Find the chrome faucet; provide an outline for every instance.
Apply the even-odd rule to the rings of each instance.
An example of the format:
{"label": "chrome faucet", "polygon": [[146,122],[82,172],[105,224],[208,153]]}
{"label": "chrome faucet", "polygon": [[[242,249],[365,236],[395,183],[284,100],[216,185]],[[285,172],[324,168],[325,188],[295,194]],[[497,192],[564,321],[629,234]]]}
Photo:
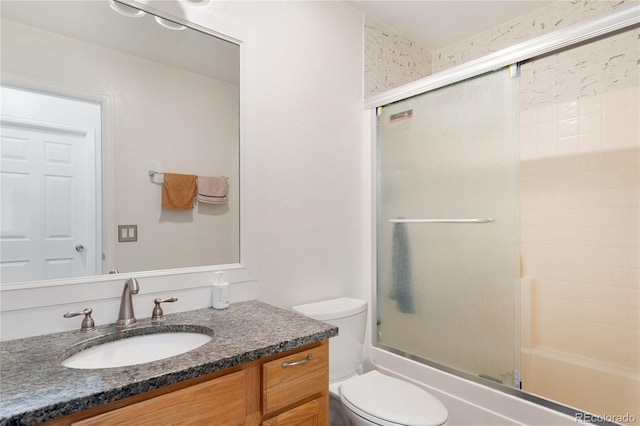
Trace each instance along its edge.
{"label": "chrome faucet", "polygon": [[137,294],[139,291],[139,284],[135,278],[131,277],[125,281],[121,299],[118,318],[116,322],[116,328],[125,328],[133,326],[137,323],[134,313],[132,298],[132,294]]}

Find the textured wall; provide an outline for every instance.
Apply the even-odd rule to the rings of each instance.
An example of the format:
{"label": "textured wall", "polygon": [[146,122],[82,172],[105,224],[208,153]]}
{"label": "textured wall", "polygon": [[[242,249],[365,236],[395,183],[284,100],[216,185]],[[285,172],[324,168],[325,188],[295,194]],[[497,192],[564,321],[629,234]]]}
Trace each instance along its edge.
{"label": "textured wall", "polygon": [[[610,1],[602,0],[556,1],[555,2],[462,41],[430,53],[415,42],[369,16],[364,16],[364,96],[368,97],[453,67],[513,45],[567,26],[617,10],[637,1],[633,0]],[[544,102],[568,100],[577,90],[583,95],[593,95],[638,84],[637,62],[639,54],[638,37],[640,29],[635,32],[609,37],[589,46],[590,55],[580,55],[580,50],[576,49],[538,59],[523,66],[521,101],[524,109]],[[563,68],[563,73],[552,80],[547,70]]]}
{"label": "textured wall", "polygon": [[421,78],[431,74],[431,53],[421,46],[421,44],[406,37],[382,23],[365,14],[364,19],[364,96],[368,97]]}
{"label": "textured wall", "polygon": [[560,0],[535,10],[527,14],[490,29],[468,39],[433,52],[432,65],[433,73],[441,71],[524,41],[591,18],[602,15],[625,6],[633,1],[627,0],[614,1],[602,0],[578,0],[568,1]]}
{"label": "textured wall", "polygon": [[573,100],[588,96],[601,95],[611,91],[638,86],[640,79],[638,67],[640,63],[640,45],[638,41],[640,28],[613,35],[573,48],[535,59],[522,65],[520,101],[521,110]]}

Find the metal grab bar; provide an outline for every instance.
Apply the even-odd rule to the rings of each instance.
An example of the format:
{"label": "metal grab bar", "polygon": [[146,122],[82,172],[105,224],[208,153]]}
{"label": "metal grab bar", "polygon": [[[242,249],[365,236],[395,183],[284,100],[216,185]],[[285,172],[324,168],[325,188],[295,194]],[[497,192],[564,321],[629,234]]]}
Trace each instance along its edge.
{"label": "metal grab bar", "polygon": [[475,218],[473,219],[390,219],[389,222],[394,223],[473,223],[477,224],[490,223],[494,222],[494,218]]}

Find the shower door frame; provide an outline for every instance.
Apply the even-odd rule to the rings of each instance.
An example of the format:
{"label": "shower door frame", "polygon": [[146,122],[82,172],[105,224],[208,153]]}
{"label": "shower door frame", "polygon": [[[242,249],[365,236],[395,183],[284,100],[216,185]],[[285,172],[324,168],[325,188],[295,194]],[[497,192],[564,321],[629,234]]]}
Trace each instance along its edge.
{"label": "shower door frame", "polygon": [[369,154],[369,162],[364,164],[365,190],[364,210],[371,213],[365,216],[364,224],[365,246],[371,250],[364,256],[371,264],[365,266],[365,278],[370,278],[370,317],[367,337],[371,345],[370,352],[366,354],[372,364],[379,368],[386,369],[376,363],[376,359],[392,359],[394,354],[455,376],[567,415],[577,419],[582,411],[542,397],[484,379],[463,371],[427,360],[386,346],[377,342],[376,333],[377,304],[377,194],[377,141],[376,126],[377,108],[395,102],[432,91],[500,68],[515,65],[521,62],[631,27],[640,23],[640,5],[634,5],[606,15],[581,22],[559,30],[537,37],[463,64],[368,98],[364,102],[364,152]]}

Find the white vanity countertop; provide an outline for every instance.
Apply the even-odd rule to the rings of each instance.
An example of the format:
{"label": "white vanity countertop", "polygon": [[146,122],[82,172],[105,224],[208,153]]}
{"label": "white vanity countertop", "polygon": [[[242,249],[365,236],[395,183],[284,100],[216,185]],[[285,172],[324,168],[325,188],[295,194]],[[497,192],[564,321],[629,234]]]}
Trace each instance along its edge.
{"label": "white vanity countertop", "polygon": [[[77,331],[50,334],[0,343],[0,425],[33,425],[190,379],[324,340],[338,334],[337,327],[305,317],[293,312],[256,301],[233,304],[226,310],[203,309],[166,315],[163,327],[168,331],[183,331],[185,325],[212,328],[215,334],[210,342],[189,352],[169,358],[138,365],[103,369],[72,369],[62,366],[61,362],[69,353],[69,348],[82,342],[116,332],[114,324],[97,327],[97,331],[88,334]],[[142,334],[155,328],[148,318],[139,321],[133,333]]]}

